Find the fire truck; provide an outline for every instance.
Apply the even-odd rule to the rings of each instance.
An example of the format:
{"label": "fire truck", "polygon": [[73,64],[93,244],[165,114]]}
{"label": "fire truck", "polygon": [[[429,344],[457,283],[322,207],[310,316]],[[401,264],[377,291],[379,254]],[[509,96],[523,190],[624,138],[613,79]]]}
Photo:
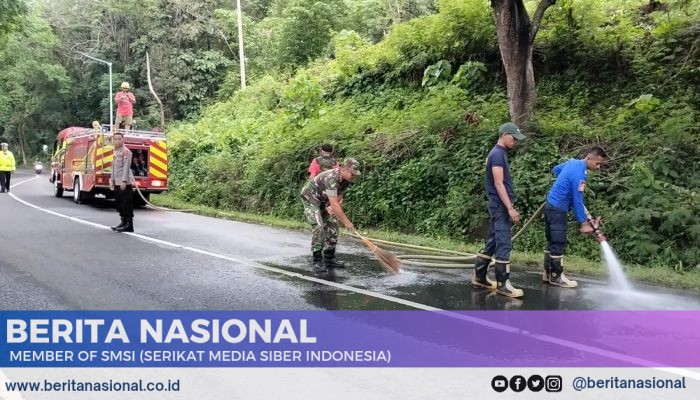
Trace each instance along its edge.
{"label": "fire truck", "polygon": [[[55,141],[49,180],[53,185],[54,197],[62,197],[64,191],[72,191],[74,203],[79,204],[92,200],[95,195],[102,195],[108,198],[114,198],[114,193],[109,187],[114,147],[112,143],[112,134],[104,131],[79,127],[69,127],[59,132]],[[150,193],[162,193],[168,189],[168,168],[167,145],[165,134],[158,132],[120,130],[124,135],[124,145],[133,153],[131,169],[136,185],[146,200],[150,200]],[[134,205],[145,205],[144,201],[134,189]]]}

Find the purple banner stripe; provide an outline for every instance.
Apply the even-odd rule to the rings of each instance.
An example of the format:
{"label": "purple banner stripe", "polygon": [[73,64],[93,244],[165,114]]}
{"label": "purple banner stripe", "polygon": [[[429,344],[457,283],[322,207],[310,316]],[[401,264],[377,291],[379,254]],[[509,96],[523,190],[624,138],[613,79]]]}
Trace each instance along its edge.
{"label": "purple banner stripe", "polygon": [[[0,367],[672,367],[681,368],[700,367],[700,311],[435,311],[83,311],[49,311],[11,312],[0,312]],[[86,351],[134,354],[136,359],[77,359],[77,353]],[[272,327],[269,338],[259,335],[252,341],[250,332],[241,334],[240,326],[250,326],[251,321],[264,327],[267,319]],[[75,356],[72,360],[35,359],[33,353],[69,351]],[[270,351],[301,355],[299,359],[259,359]],[[121,338],[108,340],[108,332],[117,323],[123,327]],[[256,359],[231,360],[216,354],[256,355]],[[291,328],[275,342],[274,338],[286,320]],[[144,334],[144,325],[156,332],[161,325],[159,334]],[[90,319],[105,322],[90,329]],[[192,357],[192,352],[202,352],[203,357]],[[140,357],[144,352],[158,357]],[[232,337],[244,338],[233,342]],[[238,325],[225,322],[240,321]],[[172,358],[163,360],[162,354]]]}

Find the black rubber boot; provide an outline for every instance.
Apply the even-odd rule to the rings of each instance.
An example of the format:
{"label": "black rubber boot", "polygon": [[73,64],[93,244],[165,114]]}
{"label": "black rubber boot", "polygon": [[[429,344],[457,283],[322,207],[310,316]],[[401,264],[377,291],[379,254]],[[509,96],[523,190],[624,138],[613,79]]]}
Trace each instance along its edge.
{"label": "black rubber boot", "polygon": [[314,251],[313,254],[313,271],[317,273],[329,272],[326,268],[323,263],[322,251],[318,250],[320,251]]}
{"label": "black rubber boot", "polygon": [[117,232],[134,232],[133,223],[133,218],[129,218],[125,220],[125,224],[121,227],[114,230]]}
{"label": "black rubber boot", "polygon": [[125,218],[122,217],[121,220],[120,224],[111,227],[110,226],[111,230],[116,231],[118,229],[123,227],[126,223]]}
{"label": "black rubber boot", "polygon": [[334,248],[332,249],[327,249],[323,251],[324,264],[326,268],[345,268],[345,264],[336,260],[336,249]]}
{"label": "black rubber boot", "polygon": [[475,262],[474,267],[474,271],[472,275],[472,285],[477,287],[481,287],[489,289],[496,289],[496,283],[490,280],[487,275],[488,271],[488,267],[491,261],[491,257],[481,253],[478,253]]}
{"label": "black rubber boot", "polygon": [[510,267],[508,261],[502,261],[496,260],[495,268],[497,284],[497,293],[509,297],[522,297],[524,293],[521,289],[513,287],[509,280]]}
{"label": "black rubber boot", "polygon": [[550,272],[549,283],[556,286],[570,288],[578,287],[578,283],[567,278],[563,271],[563,256],[551,256],[550,268]]}
{"label": "black rubber boot", "polygon": [[548,283],[549,281],[550,276],[551,260],[551,256],[549,251],[545,251],[544,254],[544,261],[543,265],[544,269],[542,277],[542,281]]}

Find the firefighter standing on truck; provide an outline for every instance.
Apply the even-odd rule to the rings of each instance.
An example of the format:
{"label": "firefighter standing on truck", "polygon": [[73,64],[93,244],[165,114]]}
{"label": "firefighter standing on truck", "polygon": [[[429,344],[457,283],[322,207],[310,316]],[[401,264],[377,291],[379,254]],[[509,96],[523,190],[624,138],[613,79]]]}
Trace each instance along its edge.
{"label": "firefighter standing on truck", "polygon": [[115,198],[116,206],[121,218],[121,224],[110,228],[117,232],[133,232],[133,205],[132,194],[133,180],[130,172],[130,168],[132,160],[132,153],[124,144],[124,135],[116,131],[113,135],[113,141],[114,147],[112,169],[109,184],[110,190],[115,190]]}
{"label": "firefighter standing on truck", "polygon": [[115,101],[117,105],[117,109],[115,123],[117,130],[122,123],[125,130],[130,130],[133,122],[133,106],[135,105],[136,101],[134,94],[129,92],[130,86],[128,82],[123,82],[120,86],[120,91],[115,96]]}

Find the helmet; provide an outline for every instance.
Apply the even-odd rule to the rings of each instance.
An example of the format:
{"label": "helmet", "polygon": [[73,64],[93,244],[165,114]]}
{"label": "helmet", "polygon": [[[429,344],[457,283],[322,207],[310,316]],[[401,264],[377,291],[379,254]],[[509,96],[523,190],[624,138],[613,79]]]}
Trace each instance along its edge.
{"label": "helmet", "polygon": [[4,142],[0,144],[0,147],[7,147],[9,146],[8,143]]}
{"label": "helmet", "polygon": [[130,87],[129,83],[127,82],[122,82],[120,86],[121,89],[129,89]]}

